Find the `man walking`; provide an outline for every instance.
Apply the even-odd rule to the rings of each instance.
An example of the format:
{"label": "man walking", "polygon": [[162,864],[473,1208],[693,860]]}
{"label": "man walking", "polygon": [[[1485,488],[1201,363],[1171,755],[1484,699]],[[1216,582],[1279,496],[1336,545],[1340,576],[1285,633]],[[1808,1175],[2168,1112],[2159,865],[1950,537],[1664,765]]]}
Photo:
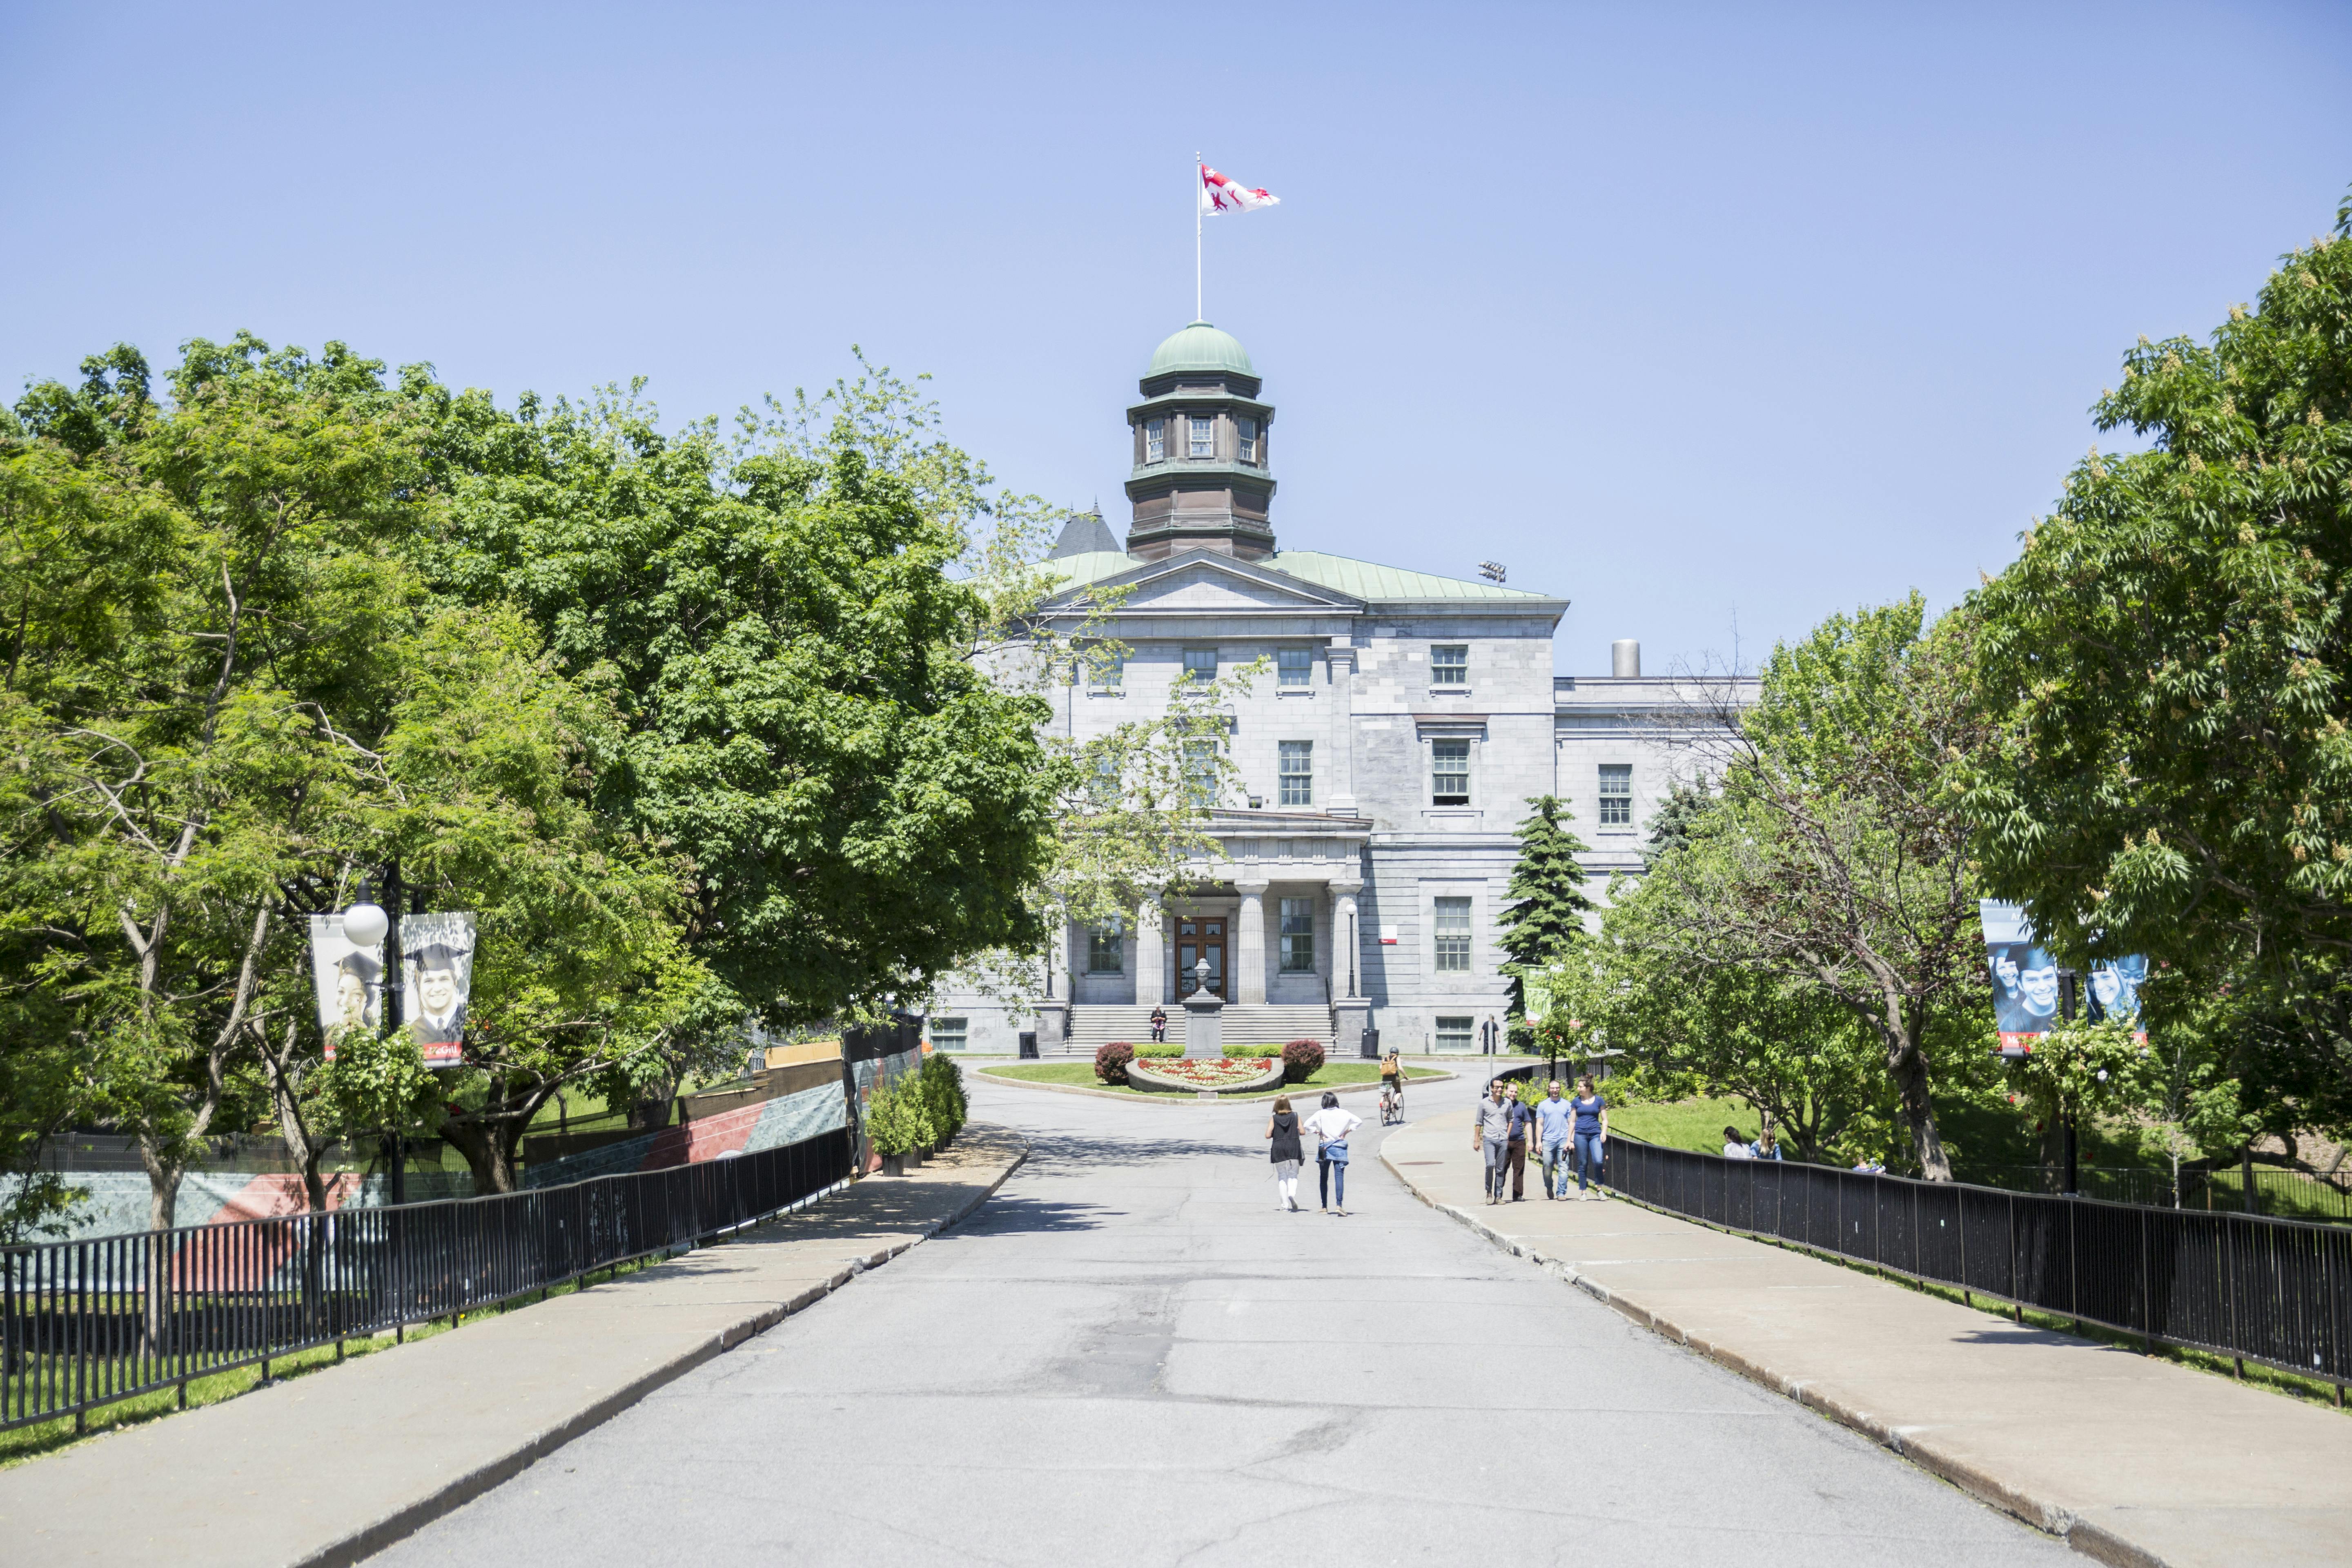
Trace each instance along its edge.
{"label": "man walking", "polygon": [[1563,1098],[1561,1083],[1555,1079],[1548,1083],[1546,1099],[1536,1107],[1545,1196],[1548,1200],[1564,1198],[1575,1116],[1571,1102]]}
{"label": "man walking", "polygon": [[1537,1120],[1533,1110],[1514,1089],[1507,1095],[1511,1114],[1507,1149],[1507,1156],[1511,1175],[1511,1202],[1524,1201],[1524,1180],[1528,1158],[1529,1139]]}
{"label": "man walking", "polygon": [[1473,1152],[1483,1152],[1487,1205],[1500,1203],[1507,1164],[1512,1108],[1506,1100],[1507,1085],[1501,1079],[1492,1080],[1488,1096],[1478,1102],[1474,1111]]}
{"label": "man walking", "polygon": [[1480,1028],[1482,1054],[1494,1055],[1498,1054],[1500,1039],[1500,1030],[1494,1016],[1490,1014]]}

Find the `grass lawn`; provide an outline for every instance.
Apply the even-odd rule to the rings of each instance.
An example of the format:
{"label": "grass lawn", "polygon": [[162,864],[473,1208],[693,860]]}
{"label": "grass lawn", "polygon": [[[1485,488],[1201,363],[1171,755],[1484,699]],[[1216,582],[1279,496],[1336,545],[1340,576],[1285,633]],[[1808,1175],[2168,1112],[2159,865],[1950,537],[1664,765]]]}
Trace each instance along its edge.
{"label": "grass lawn", "polygon": [[[980,1068],[982,1075],[1032,1082],[1076,1086],[1150,1098],[1167,1097],[1126,1086],[1108,1086],[1096,1079],[1092,1061],[1081,1059],[1064,1062],[1031,1063]],[[1269,1098],[1281,1093],[1297,1093],[1325,1088],[1376,1081],[1379,1063],[1370,1062],[1327,1064],[1302,1085],[1293,1085],[1252,1095],[1226,1095],[1220,1098],[1237,1100]],[[1407,1067],[1408,1079],[1437,1076],[1443,1069]]]}
{"label": "grass lawn", "polygon": [[[1612,1106],[1608,1113],[1611,1130],[1664,1146],[1720,1154],[1723,1145],[1722,1130],[1727,1124],[1739,1126],[1747,1136],[1753,1139],[1760,1124],[1755,1112],[1740,1100],[1699,1099],[1672,1103]],[[1601,1090],[1607,1098],[1605,1084]]]}

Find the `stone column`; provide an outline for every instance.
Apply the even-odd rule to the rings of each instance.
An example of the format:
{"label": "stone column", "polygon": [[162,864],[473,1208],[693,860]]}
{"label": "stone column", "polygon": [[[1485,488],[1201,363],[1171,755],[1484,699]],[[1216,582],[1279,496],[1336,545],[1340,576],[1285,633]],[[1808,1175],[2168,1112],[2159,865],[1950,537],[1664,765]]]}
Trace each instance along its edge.
{"label": "stone column", "polygon": [[1266,998],[1266,961],[1264,897],[1270,884],[1266,880],[1247,881],[1236,880],[1234,885],[1241,900],[1235,921],[1235,1000],[1242,1005],[1265,1005]]}
{"label": "stone column", "polygon": [[1327,650],[1331,696],[1328,747],[1330,778],[1325,808],[1326,814],[1349,816],[1356,814],[1353,752],[1355,738],[1352,707],[1352,690],[1356,662],[1356,649],[1334,646]]}
{"label": "stone column", "polygon": [[1359,879],[1333,879],[1328,885],[1332,907],[1333,999],[1334,1056],[1341,1058],[1358,1057],[1369,1022],[1369,1004],[1361,995],[1361,948],[1358,900],[1363,885]]}
{"label": "stone column", "polygon": [[1143,900],[1136,913],[1135,999],[1138,1005],[1146,1008],[1164,1004],[1166,997],[1163,910],[1158,898]]}

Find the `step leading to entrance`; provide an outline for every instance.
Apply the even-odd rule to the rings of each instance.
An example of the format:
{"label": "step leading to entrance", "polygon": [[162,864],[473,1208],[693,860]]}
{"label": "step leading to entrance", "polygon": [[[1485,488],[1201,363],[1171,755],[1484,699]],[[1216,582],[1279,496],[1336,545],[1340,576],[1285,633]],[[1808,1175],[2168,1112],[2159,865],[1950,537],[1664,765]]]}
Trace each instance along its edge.
{"label": "step leading to entrance", "polygon": [[[1336,1035],[1330,1008],[1321,1005],[1234,1005],[1223,1008],[1222,1033],[1227,1045],[1280,1045],[1297,1038],[1314,1039],[1330,1050]],[[1150,1005],[1083,1005],[1071,1007],[1069,1035],[1061,1055],[1092,1057],[1099,1046],[1117,1040],[1141,1043],[1150,1040]],[[1168,1005],[1168,1039],[1181,1042],[1184,1015],[1181,1005]]]}

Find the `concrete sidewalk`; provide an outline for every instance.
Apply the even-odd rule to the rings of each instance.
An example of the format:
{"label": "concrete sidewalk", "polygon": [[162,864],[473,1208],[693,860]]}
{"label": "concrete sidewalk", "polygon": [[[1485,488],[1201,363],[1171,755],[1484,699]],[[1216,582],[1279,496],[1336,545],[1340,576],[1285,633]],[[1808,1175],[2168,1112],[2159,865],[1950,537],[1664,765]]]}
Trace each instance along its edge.
{"label": "concrete sidewalk", "polygon": [[903,1179],[873,1177],[803,1210],[634,1275],[210,1406],[142,1426],[0,1473],[0,1536],[10,1568],[168,1558],[178,1568],[354,1563],[502,1481],[674,1379],[964,1217],[992,1194],[1026,1154],[1026,1142],[1007,1130],[971,1124],[950,1151]]}
{"label": "concrete sidewalk", "polygon": [[1876,1439],[1933,1473],[2107,1563],[2139,1565],[2343,1563],[2352,1560],[2352,1418],[2137,1353],[2027,1327],[1830,1262],[1622,1203],[1546,1202],[1533,1169],[1526,1202],[1486,1205],[1466,1115],[1454,1112],[1390,1135],[1381,1160],[1424,1201],[1670,1339]]}

